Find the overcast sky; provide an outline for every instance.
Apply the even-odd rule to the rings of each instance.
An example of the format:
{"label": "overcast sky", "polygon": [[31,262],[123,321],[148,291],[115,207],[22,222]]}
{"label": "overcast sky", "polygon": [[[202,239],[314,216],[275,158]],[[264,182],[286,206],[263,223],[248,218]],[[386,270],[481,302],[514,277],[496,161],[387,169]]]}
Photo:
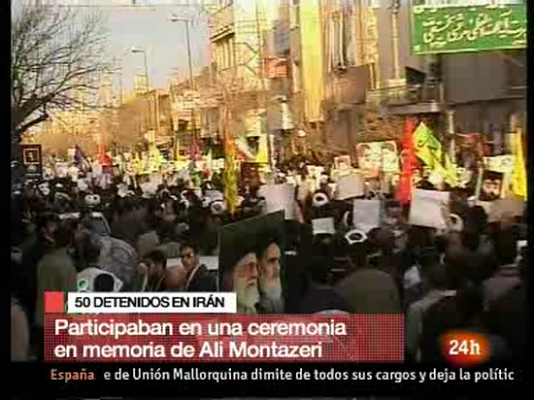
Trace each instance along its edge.
{"label": "overcast sky", "polygon": [[[144,60],[142,54],[131,54],[131,47],[146,49],[147,53],[149,76],[152,86],[163,88],[167,86],[168,76],[178,70],[183,78],[188,77],[188,66],[185,23],[179,22],[171,22],[168,18],[171,8],[163,7],[155,10],[140,10],[104,9],[103,14],[110,31],[109,36],[109,52],[123,68],[123,86],[125,90],[133,88],[133,78],[136,71],[144,74]],[[190,28],[193,67],[197,68],[206,65],[209,59],[208,32],[206,20],[195,19]],[[177,12],[181,16],[188,14],[178,7]]]}
{"label": "overcast sky", "polygon": [[[133,89],[134,77],[136,73],[144,73],[144,60],[142,54],[131,54],[131,47],[141,48],[147,50],[149,75],[151,87],[167,88],[169,75],[179,71],[181,78],[188,78],[188,66],[185,24],[181,22],[169,22],[169,16],[173,11],[179,18],[186,18],[191,20],[190,28],[193,66],[197,69],[209,63],[208,29],[207,18],[196,5],[205,0],[135,0],[141,7],[133,8],[120,6],[131,6],[133,0],[21,0],[27,2],[37,2],[53,4],[87,6],[78,8],[81,13],[94,11],[98,10],[102,16],[105,27],[108,32],[108,57],[115,60],[117,67],[121,66],[123,71],[123,87],[125,91]],[[16,14],[20,0],[15,0],[12,9],[12,13]],[[154,7],[145,7],[145,5],[154,5]],[[118,76],[116,80],[118,90]]]}

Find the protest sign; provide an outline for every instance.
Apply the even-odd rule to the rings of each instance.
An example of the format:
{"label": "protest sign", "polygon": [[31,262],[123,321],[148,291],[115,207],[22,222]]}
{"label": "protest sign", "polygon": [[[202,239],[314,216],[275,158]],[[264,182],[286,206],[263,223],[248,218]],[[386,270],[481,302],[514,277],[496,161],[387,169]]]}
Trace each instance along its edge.
{"label": "protest sign", "polygon": [[479,177],[477,187],[477,199],[482,202],[491,202],[499,199],[503,197],[504,189],[504,173],[486,170],[479,174]]}
{"label": "protest sign", "polygon": [[287,220],[291,220],[295,218],[295,187],[291,184],[285,183],[287,184],[271,185],[266,185],[261,187],[259,191],[259,196],[265,198],[265,205],[263,213],[268,214],[280,211],[284,211],[286,221]]}
{"label": "protest sign", "polygon": [[391,173],[399,172],[399,161],[397,147],[395,141],[384,141],[382,142],[376,142],[362,143],[357,145],[358,164],[360,169],[364,171],[366,177],[377,177],[380,171]]}
{"label": "protest sign", "polygon": [[122,183],[117,186],[118,197],[126,197],[128,193],[128,187],[126,184]]}
{"label": "protest sign", "polygon": [[55,167],[56,175],[57,178],[66,178],[68,175],[68,164],[66,163],[56,163]]}
{"label": "protest sign", "polygon": [[334,158],[334,165],[336,169],[341,170],[351,169],[351,159],[350,155],[342,155],[344,156],[339,156]]}
{"label": "protest sign", "polygon": [[356,228],[363,231],[363,232],[367,233],[380,225],[381,211],[381,204],[380,200],[366,200],[358,199],[353,201],[353,223]]}
{"label": "protest sign", "polygon": [[157,173],[151,173],[149,178],[151,183],[156,186],[156,188],[163,183],[163,180],[161,174]]}
{"label": "protest sign", "polygon": [[313,233],[314,235],[325,234],[329,234],[334,235],[336,231],[335,230],[334,219],[330,217],[331,218],[325,218],[313,219],[312,221]]}
{"label": "protest sign", "polygon": [[155,195],[157,192],[157,185],[153,182],[149,181],[149,182],[140,183],[139,186],[144,194],[147,195]]}
{"label": "protest sign", "polygon": [[[280,271],[272,271],[282,278],[282,288],[286,287],[284,281],[286,276],[284,254],[284,216],[282,211],[271,214],[248,219],[223,226],[219,232],[219,261],[218,265],[219,279],[219,291],[237,292],[238,313],[246,313],[246,309],[254,309],[257,303],[260,289],[257,285],[257,276],[255,271],[259,264],[259,268],[276,268]],[[266,252],[268,247],[272,247],[274,259],[278,257],[278,262],[267,266],[264,259],[258,259],[257,251]]]}
{"label": "protest sign", "polygon": [[340,177],[337,183],[336,192],[335,196],[336,200],[345,200],[364,195],[365,185],[363,176],[357,173],[352,173],[349,175]]}
{"label": "protest sign", "polygon": [[68,176],[71,178],[72,182],[77,182],[78,180],[79,175],[80,171],[75,165],[73,165],[68,168]]}
{"label": "protest sign", "polygon": [[512,174],[514,166],[514,155],[500,155],[502,156],[485,157],[484,162],[487,170],[492,171],[498,172],[506,174]]}
{"label": "protest sign", "polygon": [[98,164],[99,163],[94,163],[92,166],[92,174],[93,178],[97,179],[98,178],[103,174],[103,169],[102,165]]}
{"label": "protest sign", "polygon": [[488,219],[490,223],[500,221],[504,217],[518,217],[523,216],[525,209],[525,203],[523,200],[515,199],[500,199],[490,203],[489,210],[489,215]]}
{"label": "protest sign", "polygon": [[411,225],[442,229],[446,229],[447,225],[443,216],[443,206],[448,206],[450,199],[450,193],[448,192],[434,191],[415,189],[412,195],[412,199],[409,217],[409,222]]}

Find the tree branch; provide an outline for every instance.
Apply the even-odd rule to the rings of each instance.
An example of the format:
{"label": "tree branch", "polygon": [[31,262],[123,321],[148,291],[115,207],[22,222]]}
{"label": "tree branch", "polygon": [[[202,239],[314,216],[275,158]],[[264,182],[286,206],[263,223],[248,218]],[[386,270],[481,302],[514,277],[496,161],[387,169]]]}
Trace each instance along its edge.
{"label": "tree branch", "polygon": [[16,129],[16,139],[19,140],[22,136],[22,134],[32,127],[45,121],[49,119],[49,115],[46,113],[42,113],[41,115],[34,119],[33,119]]}

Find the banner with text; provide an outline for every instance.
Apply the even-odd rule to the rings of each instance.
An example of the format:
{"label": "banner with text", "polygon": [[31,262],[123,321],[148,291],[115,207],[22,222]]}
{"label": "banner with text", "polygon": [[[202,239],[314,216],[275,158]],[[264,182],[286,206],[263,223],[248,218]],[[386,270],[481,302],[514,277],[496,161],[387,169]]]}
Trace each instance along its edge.
{"label": "banner with text", "polygon": [[525,49],[527,44],[527,31],[526,4],[502,6],[468,6],[446,7],[416,6],[412,7],[412,46],[414,54],[418,55],[448,53],[501,50],[508,49]]}
{"label": "banner with text", "polygon": [[137,315],[71,315],[57,314],[45,314],[45,360],[49,362],[81,362],[85,361],[108,362],[254,362],[404,362],[403,315],[313,315],[309,316],[267,315],[258,316],[244,315],[234,316],[149,314]]}

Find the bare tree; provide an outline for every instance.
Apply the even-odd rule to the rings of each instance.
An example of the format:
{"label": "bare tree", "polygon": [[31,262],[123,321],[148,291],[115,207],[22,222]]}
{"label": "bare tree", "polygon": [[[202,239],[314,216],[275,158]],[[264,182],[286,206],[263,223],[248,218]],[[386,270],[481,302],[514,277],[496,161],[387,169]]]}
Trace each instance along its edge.
{"label": "bare tree", "polygon": [[11,58],[11,131],[12,145],[18,144],[24,134],[28,129],[49,119],[49,113],[59,109],[63,110],[93,106],[93,91],[97,89],[99,73],[108,66],[102,61],[105,35],[99,14],[93,13],[78,14],[72,7],[54,7],[26,1],[12,1]]}

